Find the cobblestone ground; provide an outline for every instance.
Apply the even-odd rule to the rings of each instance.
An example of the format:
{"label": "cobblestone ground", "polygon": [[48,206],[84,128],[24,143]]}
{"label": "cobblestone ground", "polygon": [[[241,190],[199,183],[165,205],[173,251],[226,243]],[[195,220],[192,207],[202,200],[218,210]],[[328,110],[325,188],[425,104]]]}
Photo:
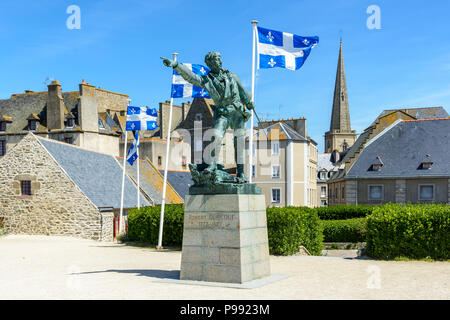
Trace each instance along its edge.
{"label": "cobblestone ground", "polygon": [[432,262],[410,261],[406,262],[382,261],[344,257],[329,256],[315,257],[307,256],[271,257],[272,274],[289,274],[291,277],[254,289],[244,289],[198,286],[155,282],[162,279],[179,277],[181,251],[157,251],[153,249],[127,246],[122,244],[99,242],[63,237],[9,235],[0,237],[0,299],[292,299],[450,299],[450,262]]}

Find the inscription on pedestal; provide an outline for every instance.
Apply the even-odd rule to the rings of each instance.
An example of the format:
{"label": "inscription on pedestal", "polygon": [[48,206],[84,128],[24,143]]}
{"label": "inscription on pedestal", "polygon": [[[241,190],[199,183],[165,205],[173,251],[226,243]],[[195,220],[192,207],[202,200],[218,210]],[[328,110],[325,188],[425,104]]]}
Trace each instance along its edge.
{"label": "inscription on pedestal", "polygon": [[270,275],[268,241],[264,195],[188,195],[185,200],[185,209],[181,272],[180,279],[185,280],[196,280],[216,282],[242,283]]}

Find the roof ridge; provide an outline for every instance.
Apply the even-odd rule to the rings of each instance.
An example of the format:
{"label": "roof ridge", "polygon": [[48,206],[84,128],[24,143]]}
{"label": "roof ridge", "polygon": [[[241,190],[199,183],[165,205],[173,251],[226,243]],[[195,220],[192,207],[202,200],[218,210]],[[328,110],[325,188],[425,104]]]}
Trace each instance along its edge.
{"label": "roof ridge", "polygon": [[98,151],[96,151],[88,149],[75,145],[66,143],[58,140],[54,140],[49,138],[41,137],[36,135],[35,134],[36,138],[51,142],[60,144],[71,147],[76,148],[87,151],[105,155],[113,157],[116,157],[110,154]]}
{"label": "roof ridge", "polygon": [[448,118],[434,118],[424,119],[408,120],[402,120],[405,122],[410,122],[425,121],[441,120],[450,120],[450,117],[446,117]]}

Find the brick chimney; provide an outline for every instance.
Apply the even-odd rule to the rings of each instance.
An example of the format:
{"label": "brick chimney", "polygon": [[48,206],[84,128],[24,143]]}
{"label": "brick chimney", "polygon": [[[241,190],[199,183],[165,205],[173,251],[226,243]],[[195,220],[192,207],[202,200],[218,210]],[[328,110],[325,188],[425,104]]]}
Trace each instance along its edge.
{"label": "brick chimney", "polygon": [[64,103],[62,95],[62,91],[60,83],[55,79],[48,87],[47,112],[47,126],[48,130],[64,129]]}

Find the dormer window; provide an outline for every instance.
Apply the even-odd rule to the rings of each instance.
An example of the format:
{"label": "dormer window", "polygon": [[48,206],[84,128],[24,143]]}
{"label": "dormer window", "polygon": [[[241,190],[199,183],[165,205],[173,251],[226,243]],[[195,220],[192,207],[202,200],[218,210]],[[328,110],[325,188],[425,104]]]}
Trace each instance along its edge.
{"label": "dormer window", "polygon": [[381,162],[381,157],[379,156],[377,156],[375,160],[372,164],[370,168],[369,167],[369,171],[380,171],[382,166],[384,165],[382,161]]}
{"label": "dormer window", "polygon": [[29,120],[28,123],[28,130],[32,131],[36,130],[37,125],[37,121],[35,120]]}
{"label": "dormer window", "polygon": [[419,167],[419,169],[427,170],[431,168],[433,164],[430,154],[426,154],[421,163]]}
{"label": "dormer window", "polygon": [[30,131],[34,131],[38,128],[40,119],[37,114],[30,114],[28,118],[27,117],[28,123],[28,130]]}
{"label": "dormer window", "polygon": [[69,118],[68,120],[67,118],[67,128],[73,128],[74,126],[74,120],[73,118]]}

